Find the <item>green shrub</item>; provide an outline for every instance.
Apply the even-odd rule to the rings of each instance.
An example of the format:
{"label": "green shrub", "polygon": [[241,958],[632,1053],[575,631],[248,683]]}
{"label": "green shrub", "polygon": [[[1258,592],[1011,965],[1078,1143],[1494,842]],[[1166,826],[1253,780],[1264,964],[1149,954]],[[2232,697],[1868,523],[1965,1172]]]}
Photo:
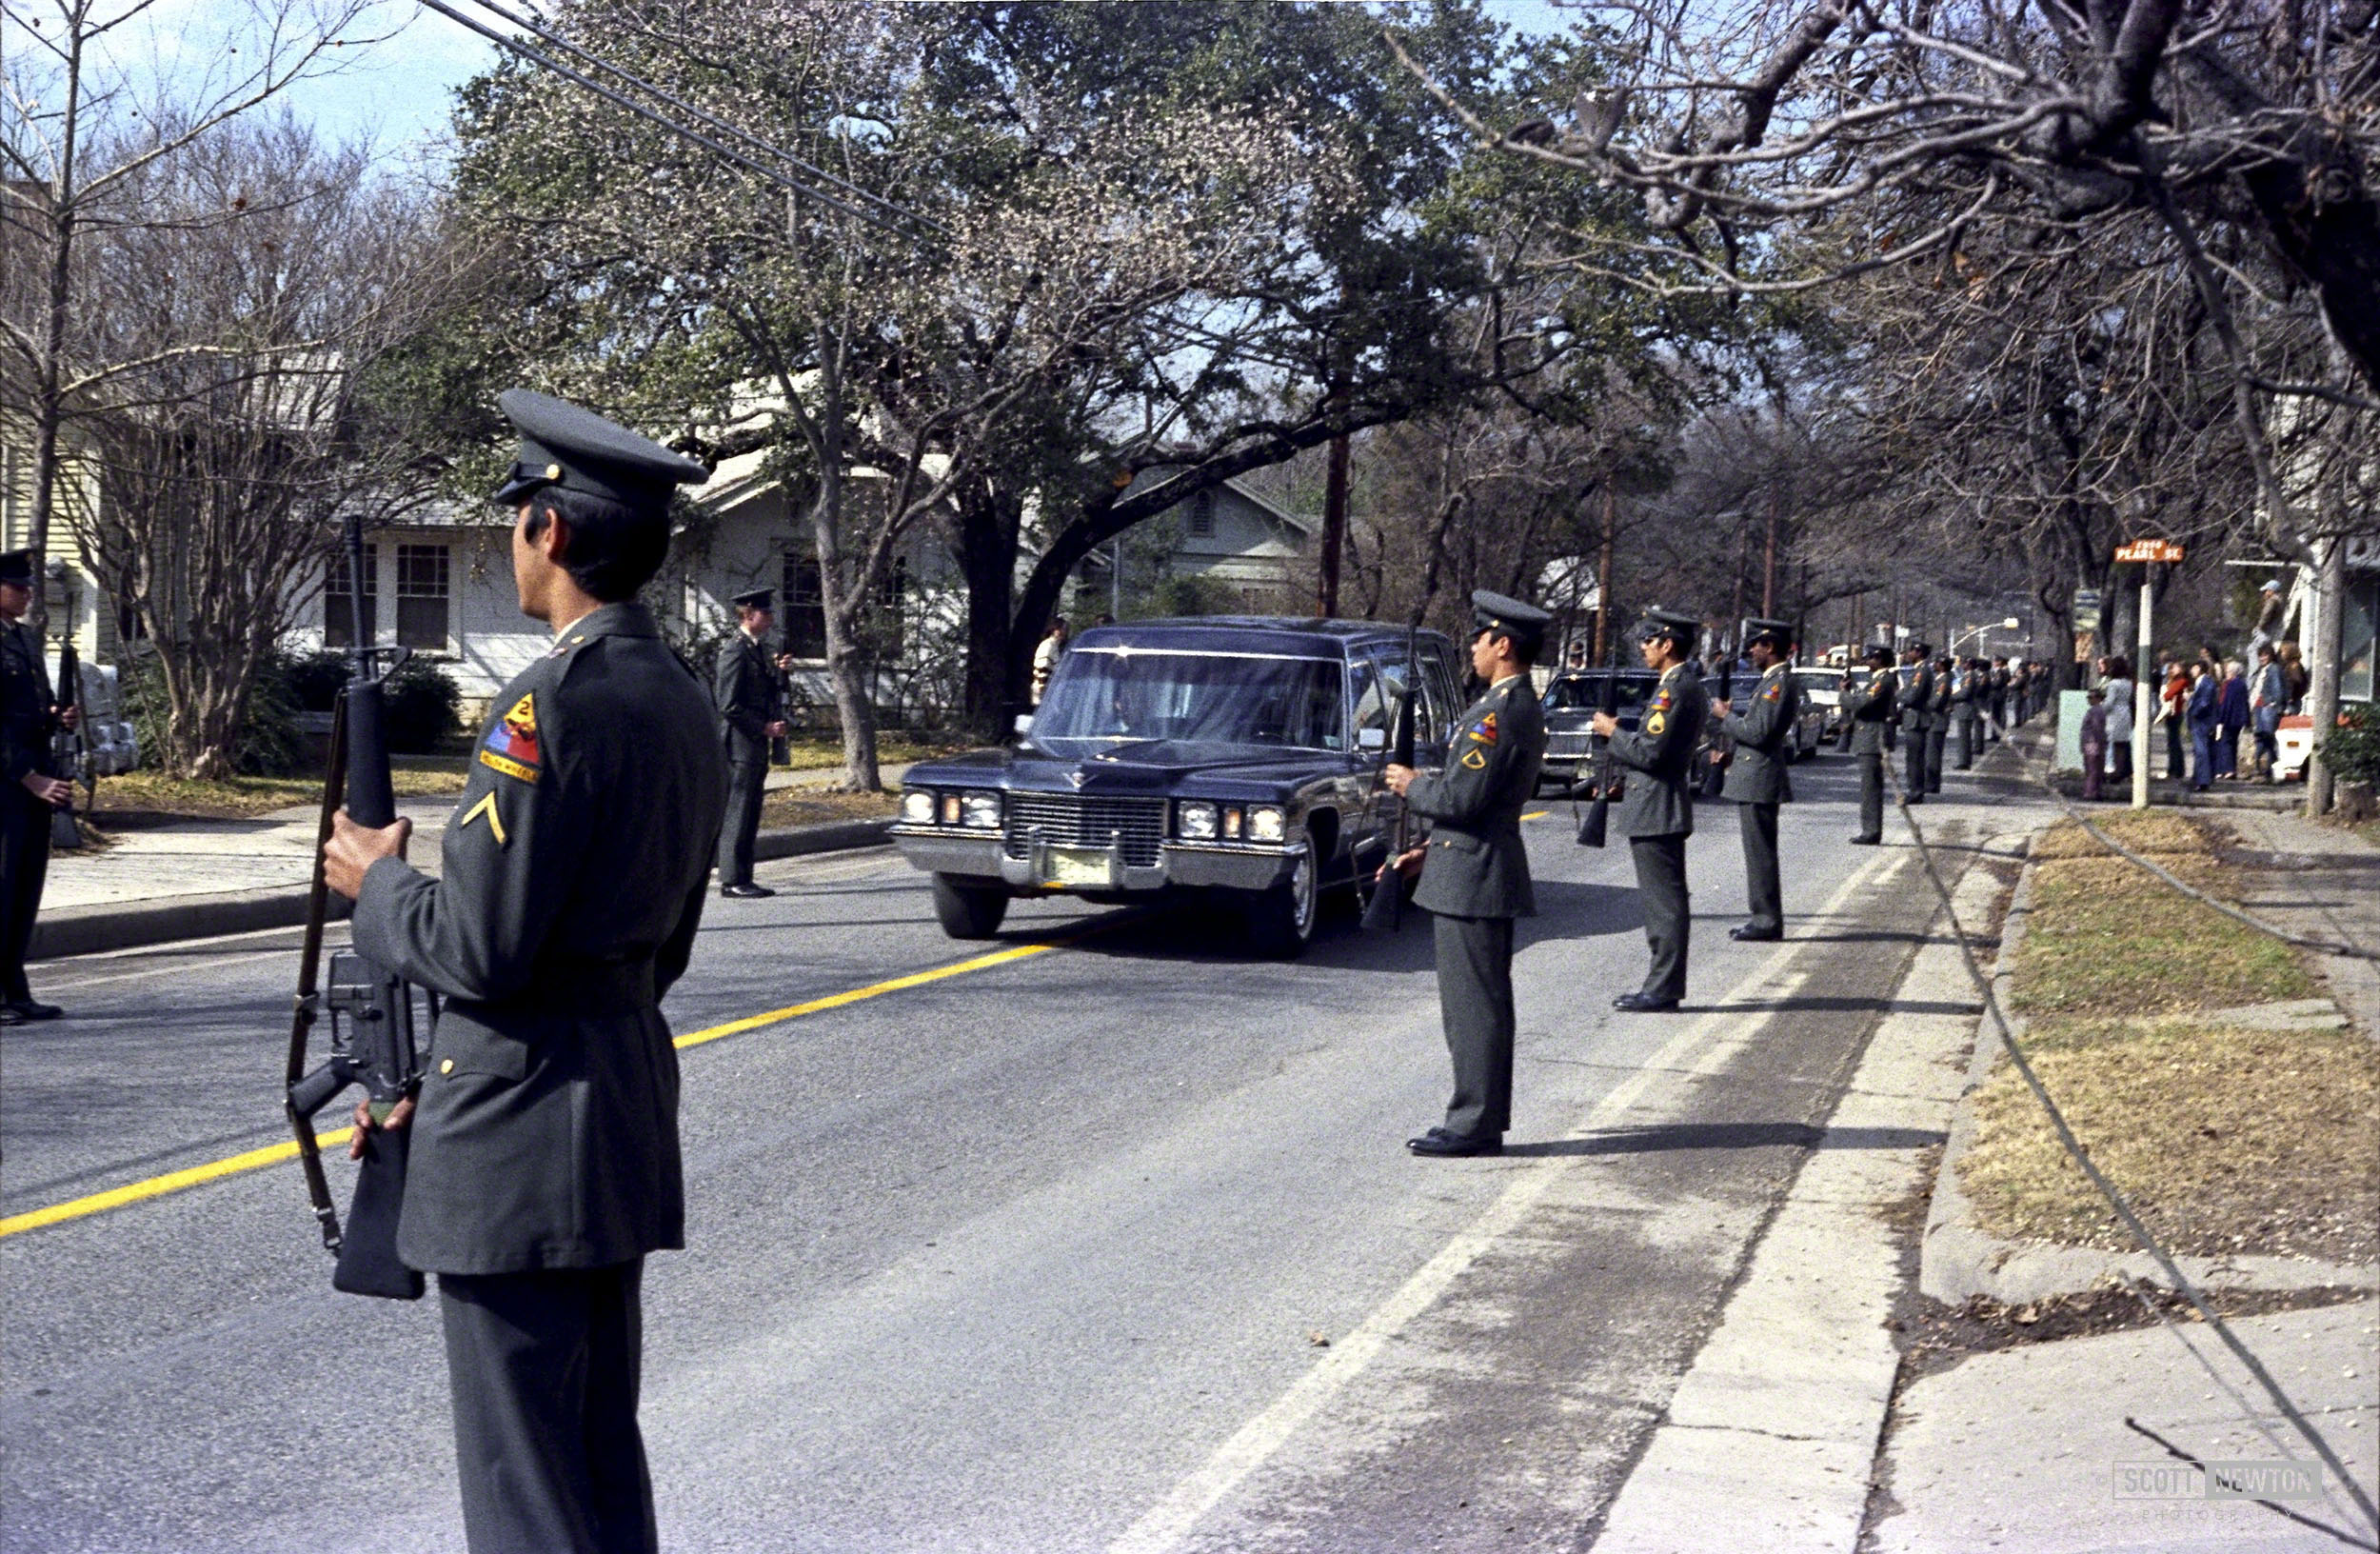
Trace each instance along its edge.
{"label": "green shrub", "polygon": [[434,754],[443,740],[460,729],[461,692],[444,666],[417,656],[408,658],[386,680],[387,729],[391,751],[400,754]]}
{"label": "green shrub", "polygon": [[2344,704],[2341,709],[2341,726],[2317,743],[2319,753],[2337,780],[2363,783],[2380,783],[2380,710],[2369,704]]}
{"label": "green shrub", "polygon": [[[249,706],[231,751],[234,769],[242,775],[277,776],[304,771],[312,764],[312,747],[299,720],[302,709],[289,655],[269,652],[258,667],[250,691]],[[146,766],[169,766],[169,709],[162,669],[153,654],[145,654],[120,667],[119,685],[125,717],[135,725]]]}

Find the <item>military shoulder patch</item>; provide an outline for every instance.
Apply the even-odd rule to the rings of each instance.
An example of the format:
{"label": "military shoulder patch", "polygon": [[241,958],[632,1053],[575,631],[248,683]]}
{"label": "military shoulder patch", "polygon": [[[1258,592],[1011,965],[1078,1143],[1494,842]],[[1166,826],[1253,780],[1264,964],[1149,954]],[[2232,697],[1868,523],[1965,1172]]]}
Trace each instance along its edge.
{"label": "military shoulder patch", "polygon": [[1774,682],[1761,692],[1761,699],[1765,701],[1774,702],[1780,700],[1783,687],[1782,682]]}
{"label": "military shoulder patch", "polygon": [[521,697],[489,732],[477,756],[480,763],[502,774],[532,784],[539,780],[542,767],[542,754],[533,692]]}
{"label": "military shoulder patch", "polygon": [[1469,737],[1479,744],[1492,745],[1497,743],[1498,738],[1497,717],[1494,712],[1488,712],[1469,730]]}

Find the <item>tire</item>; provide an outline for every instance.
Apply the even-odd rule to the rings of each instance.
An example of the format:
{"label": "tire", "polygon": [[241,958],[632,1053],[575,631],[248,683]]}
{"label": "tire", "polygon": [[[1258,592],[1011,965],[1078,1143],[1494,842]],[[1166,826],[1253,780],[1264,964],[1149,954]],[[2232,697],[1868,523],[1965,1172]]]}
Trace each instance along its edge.
{"label": "tire", "polygon": [[1255,896],[1248,906],[1244,921],[1249,942],[1258,953],[1271,959],[1288,960],[1298,958],[1312,942],[1319,917],[1319,866],[1310,846],[1299,854],[1289,879]]}
{"label": "tire", "polygon": [[936,914],[947,937],[962,940],[980,940],[994,937],[1002,922],[1011,896],[1004,887],[969,883],[962,877],[938,873],[932,876],[932,891]]}

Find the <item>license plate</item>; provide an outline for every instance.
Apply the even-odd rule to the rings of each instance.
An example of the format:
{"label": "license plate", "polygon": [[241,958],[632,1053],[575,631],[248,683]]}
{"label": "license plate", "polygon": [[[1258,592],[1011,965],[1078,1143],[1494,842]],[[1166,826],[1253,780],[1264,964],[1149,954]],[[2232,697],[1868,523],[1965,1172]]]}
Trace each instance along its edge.
{"label": "license plate", "polygon": [[1109,853],[1103,849],[1051,847],[1046,850],[1045,859],[1048,885],[1056,887],[1105,887],[1111,885]]}

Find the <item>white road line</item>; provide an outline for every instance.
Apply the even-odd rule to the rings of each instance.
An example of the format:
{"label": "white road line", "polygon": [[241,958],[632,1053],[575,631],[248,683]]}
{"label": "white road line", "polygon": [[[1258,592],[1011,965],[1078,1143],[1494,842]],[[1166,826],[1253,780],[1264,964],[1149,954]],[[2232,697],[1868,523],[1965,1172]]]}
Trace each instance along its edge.
{"label": "white road line", "polygon": [[[1407,1325],[1429,1308],[1494,1243],[1518,1226],[1577,1157],[1545,1156],[1523,1167],[1501,1195],[1431,1258],[1267,1408],[1242,1425],[1199,1467],[1108,1546],[1108,1554],[1170,1554],[1219,1503],[1291,1439],[1323,1405],[1351,1383]],[[1577,1123],[1566,1137],[1580,1139],[1614,1124],[1636,1105],[1646,1089],[1682,1066],[1688,1055],[1705,1045],[1688,1072],[1714,1071],[1760,1027],[1768,1017],[1755,1002],[1750,1008],[1731,1007],[1740,999],[1774,1000],[1785,966],[1805,946],[1790,939],[1735,986],[1713,1009],[1667,1043]],[[1912,855],[1879,854],[1851,874],[1815,916],[1829,919],[1879,870],[1904,868]],[[1745,1019],[1734,1041],[1718,1041],[1729,1022]],[[1803,974],[1795,974],[1783,991],[1802,983]]]}

